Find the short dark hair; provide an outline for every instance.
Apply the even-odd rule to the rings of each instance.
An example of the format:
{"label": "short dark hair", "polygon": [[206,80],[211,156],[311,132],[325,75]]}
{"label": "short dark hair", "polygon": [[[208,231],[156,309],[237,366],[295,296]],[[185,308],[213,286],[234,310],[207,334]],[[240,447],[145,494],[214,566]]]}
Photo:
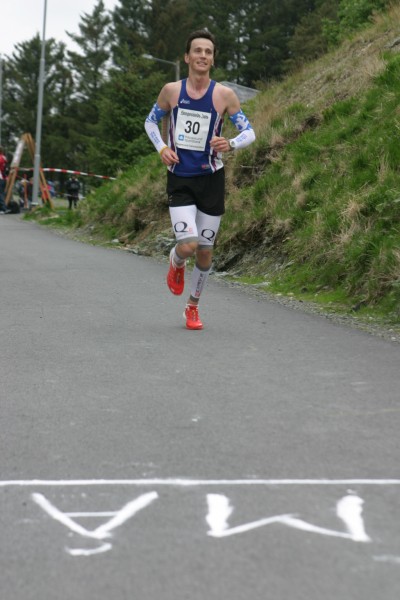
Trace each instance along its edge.
{"label": "short dark hair", "polygon": [[198,38],[202,38],[210,40],[213,44],[214,48],[214,56],[216,55],[217,49],[215,36],[210,32],[206,29],[200,29],[202,30],[197,30],[192,32],[188,37],[186,43],[186,54],[189,54],[191,46],[191,44],[193,40]]}

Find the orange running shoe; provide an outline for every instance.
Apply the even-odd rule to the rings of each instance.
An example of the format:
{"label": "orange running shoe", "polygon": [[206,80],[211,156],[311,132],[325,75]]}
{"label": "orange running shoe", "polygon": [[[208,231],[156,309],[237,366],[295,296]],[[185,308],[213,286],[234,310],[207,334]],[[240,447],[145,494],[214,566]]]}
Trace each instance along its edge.
{"label": "orange running shoe", "polygon": [[184,315],[183,315],[186,320],[186,328],[190,330],[199,330],[203,328],[203,325],[200,319],[198,311],[198,306],[196,305],[187,304],[185,310]]}
{"label": "orange running shoe", "polygon": [[170,253],[170,265],[169,270],[167,276],[167,284],[171,292],[175,295],[182,295],[184,288],[184,280],[185,264],[181,267],[177,267],[174,265],[172,255],[175,249],[172,249]]}

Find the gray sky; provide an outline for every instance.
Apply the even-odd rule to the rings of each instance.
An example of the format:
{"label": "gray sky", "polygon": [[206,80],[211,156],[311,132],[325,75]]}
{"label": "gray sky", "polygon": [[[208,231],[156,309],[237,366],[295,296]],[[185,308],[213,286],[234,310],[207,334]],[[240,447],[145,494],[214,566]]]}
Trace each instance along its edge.
{"label": "gray sky", "polygon": [[[16,44],[30,39],[38,33],[42,38],[45,0],[1,0],[0,55],[11,55]],[[74,48],[73,44],[65,32],[66,30],[72,33],[79,33],[78,23],[82,14],[91,14],[95,5],[97,4],[97,0],[47,0],[46,38],[53,37],[58,41],[64,41],[70,48]],[[119,0],[103,0],[105,7],[109,10],[113,9]]]}

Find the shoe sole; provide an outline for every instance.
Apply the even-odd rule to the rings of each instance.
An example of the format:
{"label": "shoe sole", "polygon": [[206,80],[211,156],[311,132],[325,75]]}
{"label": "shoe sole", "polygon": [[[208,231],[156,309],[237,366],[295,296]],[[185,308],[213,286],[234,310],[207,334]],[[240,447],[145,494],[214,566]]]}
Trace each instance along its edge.
{"label": "shoe sole", "polygon": [[186,329],[192,331],[202,330],[203,329],[203,325],[195,327],[189,327],[186,323]]}

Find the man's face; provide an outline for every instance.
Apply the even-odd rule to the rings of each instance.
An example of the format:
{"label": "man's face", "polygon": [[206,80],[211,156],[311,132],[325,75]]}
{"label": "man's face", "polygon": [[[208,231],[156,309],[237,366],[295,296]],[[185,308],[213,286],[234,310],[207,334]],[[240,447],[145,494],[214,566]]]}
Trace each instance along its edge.
{"label": "man's face", "polygon": [[185,61],[189,66],[189,68],[200,73],[204,72],[205,73],[209,71],[214,61],[214,46],[211,40],[203,38],[196,38],[192,40],[189,53],[185,55]]}

